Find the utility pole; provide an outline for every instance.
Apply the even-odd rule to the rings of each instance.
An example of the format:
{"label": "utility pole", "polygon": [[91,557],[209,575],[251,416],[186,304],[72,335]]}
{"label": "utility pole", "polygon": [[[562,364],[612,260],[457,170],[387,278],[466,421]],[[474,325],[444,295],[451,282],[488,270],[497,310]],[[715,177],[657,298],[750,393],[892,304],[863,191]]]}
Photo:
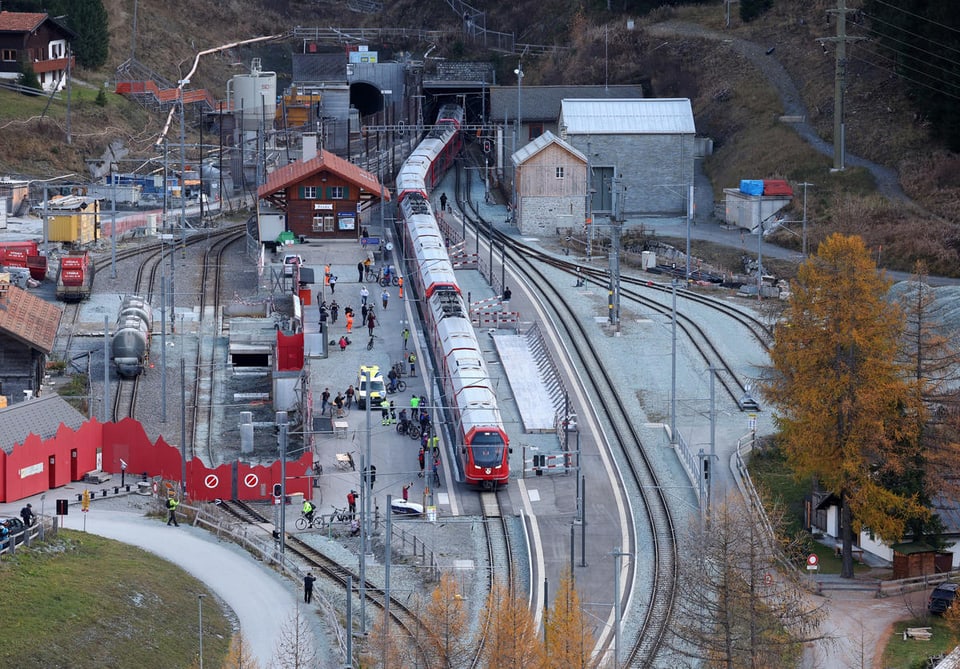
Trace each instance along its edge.
{"label": "utility pole", "polygon": [[805,259],[807,256],[807,233],[806,235],[807,227],[807,186],[815,186],[815,184],[804,182],[800,184],[803,188],[803,204],[802,227],[802,254]]}
{"label": "utility pole", "polygon": [[846,69],[846,44],[848,40],[857,41],[866,38],[858,37],[851,37],[846,34],[846,14],[857,10],[848,9],[845,4],[845,0],[837,0],[837,9],[827,11],[837,15],[837,33],[835,37],[816,39],[822,44],[829,42],[836,42],[834,120],[834,158],[833,171],[843,171],[845,167],[845,131],[844,118],[845,104],[844,100]]}

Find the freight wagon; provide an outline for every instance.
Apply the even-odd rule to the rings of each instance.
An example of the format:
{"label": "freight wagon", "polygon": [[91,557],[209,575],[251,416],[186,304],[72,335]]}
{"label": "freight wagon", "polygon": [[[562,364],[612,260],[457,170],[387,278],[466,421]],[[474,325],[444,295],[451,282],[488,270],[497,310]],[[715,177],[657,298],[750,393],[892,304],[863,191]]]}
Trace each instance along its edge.
{"label": "freight wagon", "polygon": [[81,301],[88,298],[92,291],[92,287],[95,274],[95,266],[87,251],[71,252],[62,257],[57,276],[56,295],[57,299],[67,302]]}

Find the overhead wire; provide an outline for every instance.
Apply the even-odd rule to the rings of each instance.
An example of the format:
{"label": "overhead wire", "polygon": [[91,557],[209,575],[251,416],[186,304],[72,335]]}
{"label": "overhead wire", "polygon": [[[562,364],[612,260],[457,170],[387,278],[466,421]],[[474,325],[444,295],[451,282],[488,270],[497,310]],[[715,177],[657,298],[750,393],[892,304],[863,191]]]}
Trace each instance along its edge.
{"label": "overhead wire", "polygon": [[[881,5],[921,20],[957,33],[960,34],[960,28],[956,28],[933,20],[929,18],[883,1],[884,0],[872,0],[876,4]],[[864,12],[864,15],[869,15]]]}

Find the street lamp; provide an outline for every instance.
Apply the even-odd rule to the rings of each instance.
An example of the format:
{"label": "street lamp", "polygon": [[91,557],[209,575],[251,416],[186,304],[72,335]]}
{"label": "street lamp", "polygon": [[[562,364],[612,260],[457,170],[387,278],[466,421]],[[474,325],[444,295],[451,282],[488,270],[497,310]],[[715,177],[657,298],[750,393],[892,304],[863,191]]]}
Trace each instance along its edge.
{"label": "street lamp", "polygon": [[202,616],[202,604],[203,598],[207,595],[203,594],[198,594],[198,602],[199,616],[198,620],[199,644],[199,665],[200,669],[203,669],[203,639]]}
{"label": "street lamp", "polygon": [[517,134],[518,146],[520,142],[520,134],[522,127],[521,104],[522,82],[524,75],[522,68],[522,62],[518,62],[518,67],[513,71],[517,77],[518,89],[517,120]]}

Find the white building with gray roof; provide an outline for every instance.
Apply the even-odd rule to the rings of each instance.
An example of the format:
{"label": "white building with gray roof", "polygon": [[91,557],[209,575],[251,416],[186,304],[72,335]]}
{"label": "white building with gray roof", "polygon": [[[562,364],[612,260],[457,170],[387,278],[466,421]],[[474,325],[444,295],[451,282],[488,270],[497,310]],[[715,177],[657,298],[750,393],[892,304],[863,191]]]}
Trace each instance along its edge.
{"label": "white building with gray roof", "polygon": [[689,99],[564,99],[561,104],[559,123],[560,137],[588,157],[593,195],[591,206],[594,218],[613,215],[618,208],[620,216],[686,216],[689,193],[694,183],[695,137],[696,129]]}

